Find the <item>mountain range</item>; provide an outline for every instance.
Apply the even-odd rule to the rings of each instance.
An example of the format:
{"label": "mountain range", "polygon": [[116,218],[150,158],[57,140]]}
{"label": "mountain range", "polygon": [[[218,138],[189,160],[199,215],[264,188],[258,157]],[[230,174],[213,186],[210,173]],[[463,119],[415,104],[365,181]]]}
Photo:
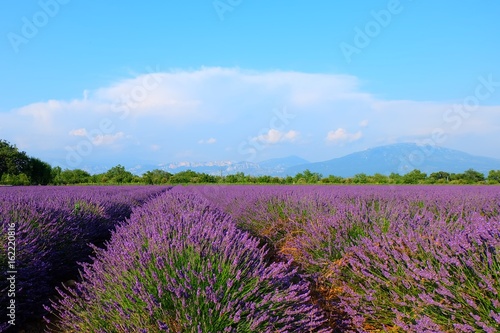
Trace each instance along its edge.
{"label": "mountain range", "polygon": [[249,175],[292,176],[307,169],[322,174],[323,176],[334,175],[344,177],[351,177],[357,174],[364,173],[370,175],[377,173],[388,175],[393,172],[401,175],[416,169],[429,174],[433,172],[442,171],[454,173],[461,173],[470,168],[486,174],[491,170],[500,170],[500,159],[472,155],[458,150],[428,145],[419,145],[412,143],[400,143],[372,148],[357,152],[341,157],[321,162],[311,162],[296,156],[272,159],[257,163],[253,162],[236,162],[228,161],[195,163],[189,162],[173,163],[156,166],[144,166],[133,171],[140,173],[154,169],[161,169],[173,173],[189,170],[216,175],[226,175],[241,172]]}

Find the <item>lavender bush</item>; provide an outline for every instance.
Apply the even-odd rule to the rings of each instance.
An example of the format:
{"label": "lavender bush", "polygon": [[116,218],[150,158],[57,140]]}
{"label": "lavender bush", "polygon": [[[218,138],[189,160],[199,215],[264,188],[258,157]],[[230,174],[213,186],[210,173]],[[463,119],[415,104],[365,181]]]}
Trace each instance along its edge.
{"label": "lavender bush", "polygon": [[406,332],[500,332],[500,259],[500,190],[495,187],[443,187],[421,186],[399,187],[374,186],[348,187],[293,186],[279,189],[272,187],[227,187],[224,192],[206,195],[211,200],[230,212],[240,225],[264,239],[285,257],[291,258],[308,272],[318,287],[324,307],[332,314],[331,322],[339,329],[356,332],[377,332],[381,331]]}
{"label": "lavender bush", "polygon": [[[139,205],[155,194],[165,191],[166,188],[143,187],[4,187],[0,189],[0,240],[4,247],[0,254],[0,292],[0,303],[3,308],[7,301],[7,293],[3,291],[7,286],[6,274],[7,270],[7,234],[10,223],[15,225],[16,256],[15,269],[17,273],[17,286],[16,301],[17,305],[16,324],[21,327],[29,320],[35,320],[43,314],[42,304],[54,293],[54,287],[62,282],[77,277],[78,261],[89,261],[88,257],[93,251],[87,244],[92,243],[100,245],[110,236],[110,231],[115,224],[129,216],[133,206]],[[0,320],[0,327],[6,327],[7,317]]]}
{"label": "lavender bush", "polygon": [[396,327],[405,332],[499,332],[500,325],[500,221],[487,222],[481,217],[476,217],[460,232],[451,232],[443,227],[439,234],[409,231],[398,234],[387,234],[365,239],[359,245],[346,250],[348,254],[345,267],[342,267],[340,275],[342,279],[345,292],[342,296],[342,306],[351,315],[353,326],[359,330],[369,327],[383,328]]}
{"label": "lavender bush", "polygon": [[[339,332],[499,332],[500,326],[500,188],[483,186],[442,187],[438,186],[195,186],[177,187],[135,211],[129,221],[120,225],[105,250],[96,249],[96,260],[84,266],[82,282],[74,289],[60,290],[60,301],[53,300],[49,309],[60,318],[51,323],[51,331],[76,332],[321,332],[326,324],[321,313],[325,313],[331,328]],[[106,216],[126,216],[135,204],[122,201],[67,196],[54,211],[46,208],[50,205],[4,195],[0,207],[1,218],[19,221],[20,244],[31,251],[30,272],[51,272],[57,264],[55,253],[69,261],[76,259],[70,249],[89,249],[83,242],[84,238],[105,239],[98,226],[108,226]],[[74,222],[60,223],[60,217],[74,216]],[[0,265],[6,260],[0,253]],[[16,207],[6,214],[6,207]],[[321,312],[312,303],[323,307]]]}
{"label": "lavender bush", "polygon": [[237,229],[229,216],[210,206],[208,202],[179,189],[168,193],[135,211],[129,222],[120,226],[114,234],[106,250],[98,250],[95,262],[85,266],[82,283],[78,284],[76,290],[59,291],[62,298],[59,302],[52,302],[51,309],[61,320],[52,327],[57,332],[83,331],[88,332],[326,332],[330,330],[320,328],[323,322],[320,312],[309,303],[308,286],[288,263],[266,263],[266,249],[258,247],[258,240]]}

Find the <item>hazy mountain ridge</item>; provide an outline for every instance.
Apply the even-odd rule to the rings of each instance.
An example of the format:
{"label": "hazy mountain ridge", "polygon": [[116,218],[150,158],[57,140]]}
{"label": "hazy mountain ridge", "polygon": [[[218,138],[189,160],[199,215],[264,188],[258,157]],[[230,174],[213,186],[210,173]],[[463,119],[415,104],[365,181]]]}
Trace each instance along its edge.
{"label": "hazy mountain ridge", "polygon": [[400,143],[372,148],[327,161],[294,166],[288,169],[286,173],[295,174],[306,169],[326,175],[335,175],[343,177],[350,177],[356,174],[363,173],[371,175],[377,173],[388,175],[393,172],[403,174],[415,169],[428,173],[443,171],[454,173],[460,173],[471,168],[475,170],[486,174],[491,170],[495,170],[500,169],[500,160],[487,157],[475,156],[461,151],[435,146],[424,146],[411,143]]}
{"label": "hazy mountain ridge", "polygon": [[434,146],[424,146],[411,143],[401,143],[376,147],[349,154],[345,156],[321,162],[312,163],[297,156],[291,156],[280,158],[275,158],[259,162],[216,161],[202,162],[189,162],[167,163],[155,166],[151,165],[135,168],[134,172],[139,173],[155,169],[161,169],[173,173],[189,170],[215,175],[226,175],[241,172],[249,175],[292,176],[307,169],[311,171],[320,173],[324,176],[333,175],[344,177],[351,177],[356,174],[363,173],[371,175],[378,173],[388,175],[393,172],[395,173],[404,174],[414,169],[418,169],[429,174],[433,172],[442,171],[460,173],[470,168],[486,174],[491,170],[500,170],[500,160],[492,158],[472,155],[458,150]]}

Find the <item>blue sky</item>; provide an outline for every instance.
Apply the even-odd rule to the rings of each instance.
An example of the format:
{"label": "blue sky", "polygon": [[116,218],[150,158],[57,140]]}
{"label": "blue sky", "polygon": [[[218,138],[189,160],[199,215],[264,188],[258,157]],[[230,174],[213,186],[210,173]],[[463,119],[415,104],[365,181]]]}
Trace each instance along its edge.
{"label": "blue sky", "polygon": [[20,1],[3,1],[0,10],[0,138],[8,140],[27,152],[52,164],[70,168],[110,167],[119,163],[128,166],[186,161],[241,160],[261,161],[269,158],[297,155],[312,161],[326,160],[371,147],[398,142],[429,143],[482,155],[500,158],[500,19],[500,1],[362,1],[272,1],[228,0],[123,2],[62,0]]}

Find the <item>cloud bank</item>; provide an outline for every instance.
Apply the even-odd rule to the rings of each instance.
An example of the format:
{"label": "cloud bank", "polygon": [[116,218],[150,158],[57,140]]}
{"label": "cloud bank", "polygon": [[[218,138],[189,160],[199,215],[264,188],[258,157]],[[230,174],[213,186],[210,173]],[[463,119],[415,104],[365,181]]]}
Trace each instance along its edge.
{"label": "cloud bank", "polygon": [[48,162],[71,168],[92,165],[132,164],[177,162],[181,159],[196,161],[213,160],[258,160],[295,154],[313,161],[324,160],[373,146],[403,141],[425,141],[466,150],[475,149],[480,143],[483,150],[479,153],[500,156],[492,142],[500,142],[500,106],[490,106],[466,104],[474,94],[474,90],[462,100],[444,101],[383,100],[365,90],[357,76],[283,71],[252,71],[235,68],[220,68],[214,67],[189,71],[183,70],[168,71],[148,70],[143,74],[95,89],[85,89],[81,97],[70,100],[50,100],[23,106],[0,114],[0,136]]}
{"label": "cloud bank", "polygon": [[338,130],[328,132],[326,137],[326,141],[332,143],[336,143],[351,142],[356,141],[362,138],[362,132],[360,131],[355,132],[357,133],[348,133],[345,129],[341,128],[336,129]]}

